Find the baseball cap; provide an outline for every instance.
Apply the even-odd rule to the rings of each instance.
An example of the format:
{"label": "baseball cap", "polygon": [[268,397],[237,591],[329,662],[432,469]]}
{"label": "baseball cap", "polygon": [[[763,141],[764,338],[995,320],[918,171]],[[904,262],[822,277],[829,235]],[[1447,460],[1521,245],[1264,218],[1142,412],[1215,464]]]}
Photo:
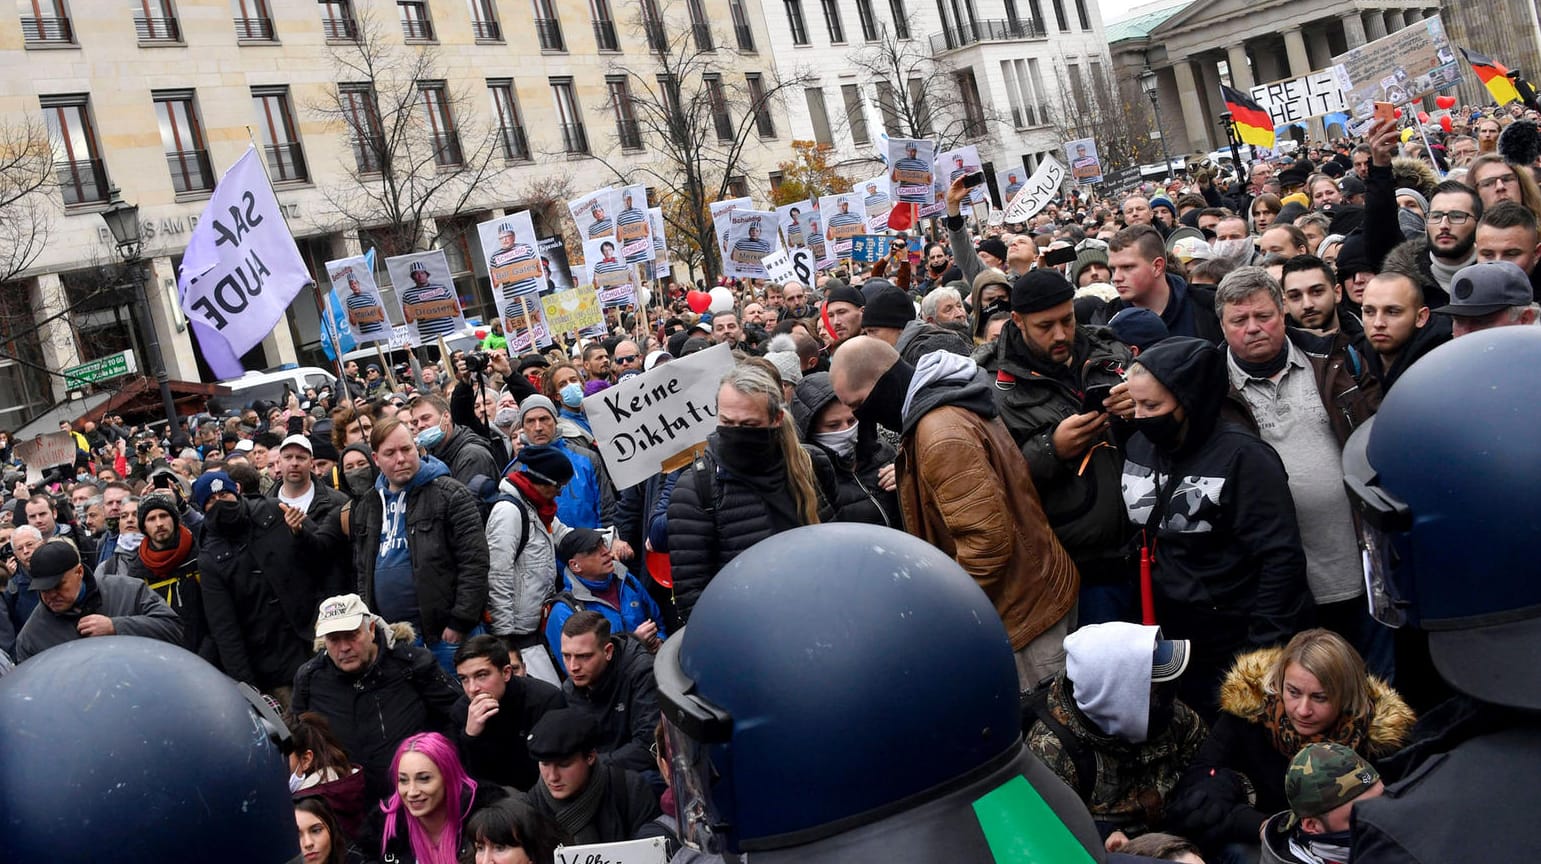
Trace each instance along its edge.
{"label": "baseball cap", "polygon": [[351,593],[327,598],[321,602],[315,631],[318,638],[333,633],[357,631],[372,615],[358,594]]}
{"label": "baseball cap", "polygon": [[235,445],[233,449],[236,452],[243,452],[241,453],[251,452],[254,448],[254,442],[250,439],[240,439]]}
{"label": "baseball cap", "polygon": [[1306,746],[1292,760],[1285,777],[1285,793],[1291,812],[1290,825],[1302,818],[1319,816],[1356,799],[1381,780],[1377,770],[1351,748],[1335,743],[1314,743]]}
{"label": "baseball cap", "polygon": [[594,717],[573,708],[560,708],[546,711],[534,725],[527,739],[527,753],[538,761],[557,761],[571,755],[595,750],[599,737],[599,729]]}
{"label": "baseball cap", "polygon": [[1514,306],[1524,306],[1533,302],[1533,291],[1527,274],[1514,263],[1507,261],[1489,261],[1470,265],[1456,272],[1450,283],[1450,303],[1433,311],[1456,317],[1470,318],[1486,316]]}
{"label": "baseball cap", "polygon": [[1152,683],[1162,683],[1175,680],[1183,674],[1189,662],[1189,652],[1190,644],[1188,640],[1169,640],[1157,638],[1155,642],[1152,667]]}
{"label": "baseball cap", "polygon": [[1185,263],[1195,260],[1207,260],[1213,257],[1212,249],[1207,241],[1200,238],[1188,237],[1182,237],[1172,244],[1170,252]]}
{"label": "baseball cap", "polygon": [[64,575],[74,568],[81,565],[81,560],[78,550],[72,542],[66,539],[53,539],[41,545],[34,553],[27,569],[30,576],[30,590],[38,592],[51,590],[57,587]]}
{"label": "baseball cap", "polygon": [[564,564],[577,555],[591,552],[606,541],[606,535],[594,529],[586,528],[577,528],[569,531],[560,542],[557,549],[559,562]]}
{"label": "baseball cap", "polygon": [[309,438],[300,434],[292,434],[283,439],[279,448],[280,451],[289,446],[299,446],[306,450],[310,454],[314,455],[314,448]]}

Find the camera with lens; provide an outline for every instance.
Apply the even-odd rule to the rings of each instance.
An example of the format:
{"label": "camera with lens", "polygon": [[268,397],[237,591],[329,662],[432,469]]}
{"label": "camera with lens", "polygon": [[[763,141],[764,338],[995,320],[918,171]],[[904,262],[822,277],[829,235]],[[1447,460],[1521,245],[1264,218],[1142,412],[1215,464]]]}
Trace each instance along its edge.
{"label": "camera with lens", "polygon": [[484,351],[467,352],[463,358],[464,364],[467,372],[476,375],[485,375],[489,369],[491,360],[491,353]]}

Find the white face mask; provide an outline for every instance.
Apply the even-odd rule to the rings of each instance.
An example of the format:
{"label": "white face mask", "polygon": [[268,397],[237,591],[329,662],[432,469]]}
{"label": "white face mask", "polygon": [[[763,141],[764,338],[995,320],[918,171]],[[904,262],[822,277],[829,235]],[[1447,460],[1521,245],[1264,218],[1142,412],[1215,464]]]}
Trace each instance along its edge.
{"label": "white face mask", "polygon": [[304,776],[299,774],[292,773],[289,777],[289,790],[291,795],[300,790],[304,781]]}
{"label": "white face mask", "polygon": [[849,427],[841,431],[817,433],[813,436],[815,442],[831,450],[843,459],[849,459],[854,453],[856,440],[859,424],[854,423]]}

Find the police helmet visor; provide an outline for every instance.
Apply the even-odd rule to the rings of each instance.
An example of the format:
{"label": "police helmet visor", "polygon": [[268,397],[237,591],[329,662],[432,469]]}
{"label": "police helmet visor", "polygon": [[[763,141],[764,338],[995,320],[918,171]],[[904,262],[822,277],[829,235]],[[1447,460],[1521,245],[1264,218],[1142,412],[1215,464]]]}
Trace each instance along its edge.
{"label": "police helmet visor", "polygon": [[680,668],[679,659],[683,631],[660,647],[655,666],[659,702],[664,721],[671,786],[677,806],[680,838],[688,847],[707,854],[723,855],[731,852],[732,806],[730,788],[714,765],[713,754],[726,765],[733,723],[731,716],[702,699],[693,692],[695,685]]}
{"label": "police helmet visor", "polygon": [[1394,628],[1416,623],[1411,587],[1413,583],[1411,560],[1399,551],[1405,547],[1405,533],[1412,529],[1413,515],[1409,506],[1379,486],[1379,479],[1368,458],[1367,450],[1374,421],[1373,417],[1353,433],[1344,446],[1342,460],[1345,486],[1349,500],[1359,520],[1362,561],[1370,610],[1376,621]]}

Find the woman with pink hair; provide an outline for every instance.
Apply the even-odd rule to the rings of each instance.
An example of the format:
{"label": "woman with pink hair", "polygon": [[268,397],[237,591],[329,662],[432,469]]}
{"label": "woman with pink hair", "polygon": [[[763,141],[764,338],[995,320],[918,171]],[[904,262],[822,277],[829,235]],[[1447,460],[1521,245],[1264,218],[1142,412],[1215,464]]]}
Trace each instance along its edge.
{"label": "woman with pink hair", "polygon": [[365,838],[380,836],[381,859],[399,864],[455,864],[469,852],[470,843],[463,826],[475,811],[507,796],[507,791],[493,784],[478,784],[466,774],[454,745],[441,734],[430,732],[409,736],[397,747],[390,772],[396,779],[396,793],[379,807],[381,816],[371,820],[378,832],[366,829]]}

